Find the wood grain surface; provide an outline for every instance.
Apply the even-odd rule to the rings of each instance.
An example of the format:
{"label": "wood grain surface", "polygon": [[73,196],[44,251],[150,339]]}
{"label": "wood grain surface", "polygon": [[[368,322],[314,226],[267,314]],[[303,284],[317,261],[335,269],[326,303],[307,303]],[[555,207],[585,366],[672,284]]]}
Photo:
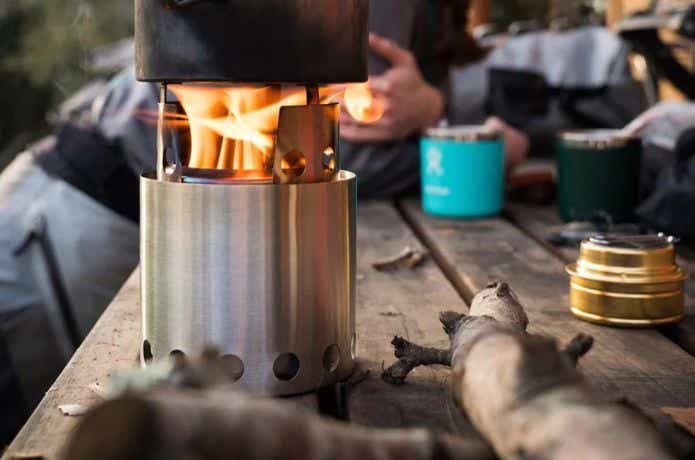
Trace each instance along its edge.
{"label": "wood grain surface", "polygon": [[[348,410],[352,422],[375,427],[425,427],[438,432],[454,433],[468,440],[473,458],[490,458],[493,454],[467,421],[450,407],[447,383],[449,372],[446,368],[424,368],[415,372],[407,384],[397,387],[386,384],[380,377],[382,366],[394,360],[390,342],[394,335],[401,335],[428,345],[446,347],[448,341],[438,321],[438,312],[445,309],[466,310],[466,305],[435,264],[429,261],[415,269],[381,273],[373,269],[370,263],[397,255],[406,245],[417,249],[421,245],[393,206],[386,203],[373,203],[360,206],[358,213],[357,238],[358,255],[357,268],[357,305],[356,320],[359,362],[355,376],[361,382],[351,386],[348,395]],[[135,271],[107,309],[6,452],[2,459],[22,458],[36,456],[49,459],[60,458],[61,450],[80,417],[63,416],[57,406],[68,404],[90,405],[100,402],[101,396],[94,391],[95,385],[101,389],[107,385],[109,374],[115,369],[138,366],[140,326],[139,273]],[[317,409],[316,395],[311,394],[290,398],[305,406]]]}
{"label": "wood grain surface", "polygon": [[448,340],[438,320],[438,312],[449,309],[464,311],[468,309],[433,261],[428,261],[414,270],[403,269],[391,272],[378,272],[370,266],[373,262],[392,257],[401,252],[404,247],[421,248],[420,244],[393,206],[380,203],[360,205],[358,215],[357,238],[358,255],[357,280],[357,305],[358,355],[365,361],[370,372],[369,377],[352,391],[350,398],[351,421],[358,423],[381,427],[400,427],[425,426],[438,431],[457,431],[456,420],[451,418],[447,382],[449,370],[443,367],[420,368],[413,373],[407,384],[397,387],[385,383],[380,377],[383,366],[388,366],[395,359],[390,342],[396,334],[428,346],[448,348]]}
{"label": "wood grain surface", "polygon": [[564,272],[564,262],[542,245],[502,218],[475,220],[451,220],[434,218],[423,214],[418,201],[407,201],[401,205],[405,215],[450,278],[456,278],[467,288],[465,292],[475,292],[491,280],[495,279],[507,281],[518,294],[526,308],[530,321],[530,331],[555,337],[563,344],[579,333],[591,334],[595,339],[594,349],[582,360],[581,368],[588,380],[604,394],[627,398],[651,416],[667,440],[679,453],[687,458],[695,454],[695,439],[673,423],[659,408],[664,406],[681,407],[695,407],[695,358],[654,329],[619,329],[591,324],[575,319],[568,310],[568,280]]}
{"label": "wood grain surface", "polygon": [[77,404],[89,407],[102,399],[100,392],[104,391],[110,373],[115,369],[137,366],[140,334],[139,287],[139,273],[136,269],[98,321],[55,382],[50,388],[23,428],[3,455],[3,459],[30,458],[34,457],[51,459],[57,457],[67,438],[80,419],[62,414],[58,406],[69,404]]}
{"label": "wood grain surface", "polygon": [[[507,206],[506,214],[511,222],[559,257],[565,263],[574,262],[578,256],[578,248],[556,247],[549,244],[546,240],[551,229],[562,224],[555,207],[515,204]],[[659,331],[690,354],[695,356],[695,248],[691,245],[677,245],[677,263],[686,269],[692,275],[684,284],[685,298],[685,319],[678,324],[658,327]]]}
{"label": "wood grain surface", "polygon": [[[438,312],[447,309],[465,311],[467,301],[492,278],[509,282],[527,306],[533,332],[550,335],[564,342],[580,331],[596,338],[596,345],[580,366],[590,382],[607,395],[623,395],[653,417],[664,436],[684,457],[695,454],[695,438],[671,421],[677,414],[679,424],[688,429],[695,400],[695,358],[671,341],[668,331],[615,329],[593,325],[572,318],[567,308],[568,285],[563,269],[564,261],[576,257],[576,250],[556,250],[542,242],[541,232],[557,222],[548,208],[510,210],[515,224],[501,218],[467,221],[437,219],[423,215],[417,202],[403,202],[400,211],[384,201],[359,205],[357,232],[357,324],[359,361],[355,384],[349,387],[347,406],[351,422],[374,427],[423,427],[464,437],[469,443],[474,458],[492,458],[492,453],[466,420],[451,405],[448,394],[449,369],[442,367],[418,368],[403,386],[388,385],[379,378],[383,366],[392,363],[393,351],[389,341],[397,334],[427,346],[446,347],[448,342],[437,319]],[[140,336],[139,277],[136,270],[118,294],[2,458],[60,458],[60,451],[80,417],[63,416],[57,406],[72,404],[89,406],[101,400],[100,393],[114,369],[137,366]],[[376,272],[370,264],[399,254],[407,245],[416,250],[424,246],[432,252],[432,258],[414,270]],[[291,398],[303,406],[318,409],[315,394]],[[678,325],[679,334],[688,335],[689,328]]]}

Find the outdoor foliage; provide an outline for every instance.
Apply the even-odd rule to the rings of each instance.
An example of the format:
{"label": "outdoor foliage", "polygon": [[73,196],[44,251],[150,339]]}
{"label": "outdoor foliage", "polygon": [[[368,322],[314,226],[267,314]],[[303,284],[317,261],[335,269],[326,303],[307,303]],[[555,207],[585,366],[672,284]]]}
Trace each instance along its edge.
{"label": "outdoor foliage", "polygon": [[5,164],[28,143],[47,130],[46,113],[95,76],[85,67],[85,60],[92,50],[132,34],[133,1],[129,0],[5,0],[0,2],[0,80],[2,84],[0,91],[0,155],[0,167]]}

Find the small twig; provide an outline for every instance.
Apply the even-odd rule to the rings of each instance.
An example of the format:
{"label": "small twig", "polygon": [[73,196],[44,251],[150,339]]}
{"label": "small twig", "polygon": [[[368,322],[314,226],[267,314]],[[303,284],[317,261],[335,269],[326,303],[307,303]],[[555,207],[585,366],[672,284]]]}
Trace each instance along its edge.
{"label": "small twig", "polygon": [[420,346],[410,342],[402,337],[396,336],[391,342],[395,349],[395,355],[398,359],[395,363],[382,372],[382,379],[387,382],[393,384],[402,384],[409,373],[416,367],[423,365],[429,365],[438,364],[450,366],[451,362],[450,350],[445,350]]}
{"label": "small twig", "polygon": [[[423,365],[442,364],[440,365],[451,366],[451,349],[447,350],[425,347],[413,343],[401,337],[397,336],[391,342],[394,347],[394,353],[398,360],[387,369],[382,369],[382,379],[388,383],[395,384],[403,384],[408,374],[416,367]],[[445,332],[451,339],[458,329],[460,322],[465,320],[467,316],[463,314],[452,311],[445,311],[440,313],[439,318]]]}
{"label": "small twig", "polygon": [[389,305],[387,311],[377,313],[381,316],[391,317],[402,316],[403,314],[392,305]]}
{"label": "small twig", "polygon": [[426,252],[414,251],[408,259],[406,259],[404,263],[405,267],[411,270],[415,268],[421,264],[425,261],[428,255]]}
{"label": "small twig", "polygon": [[576,365],[579,359],[584,355],[592,348],[593,344],[593,337],[589,335],[581,333],[577,335],[566,345],[564,349],[564,353],[568,355],[574,364]]}
{"label": "small twig", "polygon": [[442,324],[445,332],[450,337],[457,331],[459,322],[463,319],[466,315],[452,311],[444,311],[439,313],[439,320]]}
{"label": "small twig", "polygon": [[80,404],[65,404],[57,406],[62,415],[69,416],[75,416],[75,417],[84,415],[88,412],[89,408],[87,406]]}
{"label": "small twig", "polygon": [[413,250],[407,245],[398,255],[381,260],[373,262],[372,267],[378,271],[387,271],[394,270],[398,268],[413,254]]}
{"label": "small twig", "polygon": [[371,263],[373,268],[378,271],[390,271],[402,268],[414,269],[422,263],[427,257],[427,253],[419,250],[414,250],[407,245],[398,255],[382,260]]}

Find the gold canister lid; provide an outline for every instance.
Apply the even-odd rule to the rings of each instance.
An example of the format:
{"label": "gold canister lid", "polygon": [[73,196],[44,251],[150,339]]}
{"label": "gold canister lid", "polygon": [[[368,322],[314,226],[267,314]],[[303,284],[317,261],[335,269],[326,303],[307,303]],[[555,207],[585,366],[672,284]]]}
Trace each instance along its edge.
{"label": "gold canister lid", "polygon": [[578,261],[565,267],[570,276],[570,305],[572,313],[579,318],[597,323],[624,326],[647,326],[677,322],[683,318],[683,282],[689,275],[676,264],[673,238],[660,235],[625,236],[615,237],[598,235],[582,242]]}

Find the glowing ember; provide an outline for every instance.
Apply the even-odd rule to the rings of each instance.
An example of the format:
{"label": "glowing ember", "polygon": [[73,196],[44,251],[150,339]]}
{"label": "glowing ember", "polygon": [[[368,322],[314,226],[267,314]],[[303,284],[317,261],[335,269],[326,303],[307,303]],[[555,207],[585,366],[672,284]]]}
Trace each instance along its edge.
{"label": "glowing ember", "polygon": [[382,104],[379,98],[374,95],[369,87],[368,83],[349,85],[346,89],[344,95],[344,100],[348,113],[356,120],[365,123],[372,123],[377,121],[382,117],[384,112]]}

